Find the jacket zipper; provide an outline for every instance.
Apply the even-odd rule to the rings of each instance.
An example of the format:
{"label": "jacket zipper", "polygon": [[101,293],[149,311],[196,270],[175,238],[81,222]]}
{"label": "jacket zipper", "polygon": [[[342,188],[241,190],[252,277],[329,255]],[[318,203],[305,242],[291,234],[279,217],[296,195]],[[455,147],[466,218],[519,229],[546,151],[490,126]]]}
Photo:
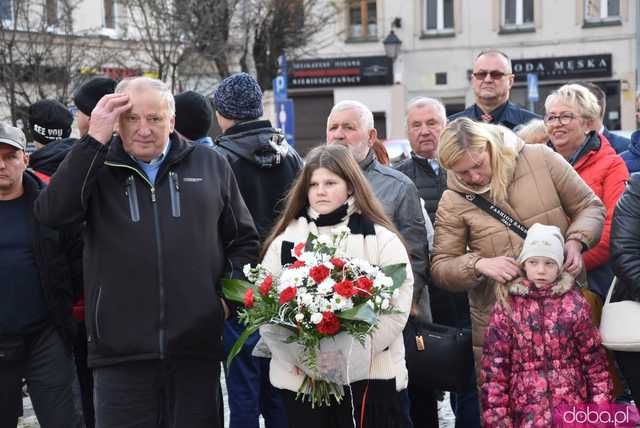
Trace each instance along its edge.
{"label": "jacket zipper", "polygon": [[127,180],[127,184],[125,194],[128,198],[131,218],[132,222],[136,223],[140,221],[140,216],[137,192],[133,175],[130,175]]}
{"label": "jacket zipper", "polygon": [[180,193],[179,181],[178,174],[171,170],[169,173],[170,194],[172,210],[172,215],[174,218],[178,218],[181,216]]}
{"label": "jacket zipper", "polygon": [[96,305],[94,317],[95,319],[95,330],[96,338],[100,341],[101,337],[99,325],[99,309],[102,297],[101,287],[99,287],[98,291],[98,295],[96,301]]}
{"label": "jacket zipper", "polygon": [[146,176],[136,169],[128,165],[105,161],[104,165],[115,167],[125,168],[135,172],[139,176],[149,185],[153,209],[154,223],[154,229],[156,241],[156,254],[158,266],[159,309],[159,330],[158,339],[160,359],[164,359],[166,352],[166,337],[165,314],[165,301],[164,278],[163,266],[162,249],[157,201],[156,189]]}

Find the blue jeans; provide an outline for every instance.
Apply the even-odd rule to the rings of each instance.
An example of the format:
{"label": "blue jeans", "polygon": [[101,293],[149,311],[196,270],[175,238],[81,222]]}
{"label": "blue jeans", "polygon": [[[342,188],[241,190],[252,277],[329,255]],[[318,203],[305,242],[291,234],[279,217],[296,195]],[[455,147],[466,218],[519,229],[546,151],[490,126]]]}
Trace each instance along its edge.
{"label": "blue jeans", "polygon": [[80,426],[81,419],[74,407],[72,392],[72,375],[73,365],[71,353],[65,346],[59,334],[53,327],[49,326],[34,335],[24,336],[26,345],[26,359],[19,361],[0,360],[0,427],[13,427],[17,425],[18,413],[22,408],[22,395],[21,391],[22,379],[26,380],[34,410],[39,422],[43,427],[66,428]]}
{"label": "blue jeans", "polygon": [[96,428],[146,428],[151,427],[174,428],[221,428],[218,409],[220,365],[219,361],[200,360],[150,360],[124,363],[93,369],[94,383],[95,417]]}
{"label": "blue jeans", "polygon": [[[251,356],[252,351],[260,336],[256,331],[247,341],[240,352],[234,359],[229,369],[226,370],[226,379],[230,416],[230,423],[229,428],[259,428],[259,415],[263,416],[266,428],[288,428],[286,412],[280,391],[272,386],[269,379],[269,365],[270,359]],[[225,354],[226,356],[237,339],[242,333],[245,327],[239,324],[234,316],[224,322],[224,340]]]}

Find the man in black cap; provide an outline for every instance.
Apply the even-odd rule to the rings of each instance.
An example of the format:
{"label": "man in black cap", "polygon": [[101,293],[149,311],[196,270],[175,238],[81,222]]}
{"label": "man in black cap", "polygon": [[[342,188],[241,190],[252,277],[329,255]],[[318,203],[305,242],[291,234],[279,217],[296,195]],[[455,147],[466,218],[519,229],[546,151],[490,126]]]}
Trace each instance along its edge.
{"label": "man in black cap", "polygon": [[37,101],[29,107],[29,129],[37,150],[30,157],[29,165],[40,179],[47,183],[59,164],[64,158],[75,140],[69,138],[73,121],[73,116],[63,104],[55,100],[46,100]]}
{"label": "man in black cap", "polygon": [[90,121],[91,113],[101,98],[106,95],[114,92],[117,83],[112,79],[107,77],[94,77],[78,88],[73,97],[73,100],[78,110],[76,117],[77,124],[81,137],[88,133]]}
{"label": "man in black cap", "polygon": [[[287,143],[281,130],[274,129],[269,120],[259,120],[263,113],[262,92],[257,82],[247,73],[239,73],[222,80],[214,95],[217,121],[224,133],[215,140],[215,150],[224,155],[230,164],[238,183],[240,191],[254,220],[261,242],[266,238],[279,211],[279,201],[283,200],[302,167],[302,160],[295,150]],[[272,387],[269,380],[269,359],[252,357],[252,351],[259,338],[257,331],[249,338],[229,369],[226,378],[229,395],[230,417],[230,428],[258,428],[258,419],[261,412],[268,427],[287,428],[287,422],[285,410],[278,390]],[[224,336],[226,354],[244,329],[234,313],[225,323]]]}
{"label": "man in black cap", "polygon": [[0,216],[3,226],[0,236],[0,331],[0,427],[16,427],[20,407],[22,378],[26,379],[34,409],[39,422],[44,427],[65,428],[78,426],[80,417],[75,411],[72,396],[72,372],[71,347],[72,335],[71,308],[74,285],[80,282],[81,242],[77,228],[65,228],[64,232],[51,229],[37,221],[33,214],[33,206],[37,197],[44,187],[44,183],[27,169],[26,138],[20,129],[0,123]]}
{"label": "man in black cap", "polygon": [[195,143],[202,144],[213,148],[213,140],[209,137],[208,133],[212,123],[213,113],[210,103],[205,97],[193,91],[186,91],[174,97],[175,101],[176,114],[175,119],[175,128],[178,133]]}

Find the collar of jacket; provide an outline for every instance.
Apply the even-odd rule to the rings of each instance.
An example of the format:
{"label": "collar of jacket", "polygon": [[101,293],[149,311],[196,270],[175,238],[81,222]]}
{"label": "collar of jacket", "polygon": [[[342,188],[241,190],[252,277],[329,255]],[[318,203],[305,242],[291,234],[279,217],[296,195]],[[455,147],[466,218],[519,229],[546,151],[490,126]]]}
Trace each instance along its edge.
{"label": "collar of jacket", "polygon": [[[170,134],[171,146],[158,172],[158,180],[170,166],[178,162],[187,156],[194,148],[193,144],[174,132]],[[105,163],[118,164],[136,169],[143,177],[146,176],[138,164],[124,149],[120,136],[115,135],[109,144],[108,151],[105,159]]]}
{"label": "collar of jacket", "polygon": [[24,192],[24,196],[31,202],[35,201],[35,200],[39,194],[46,186],[33,172],[29,170],[25,170],[23,174],[23,178],[22,183]]}
{"label": "collar of jacket", "polygon": [[[417,156],[412,150],[411,155],[411,157],[414,161],[416,165],[426,170],[430,175],[434,175],[435,176],[436,174],[428,159],[421,157]],[[441,169],[442,171],[442,167],[440,167]]]}
{"label": "collar of jacket", "polygon": [[362,161],[358,161],[359,166],[360,166],[363,171],[366,171],[374,167],[377,161],[375,157],[373,149],[369,149],[369,150],[366,156]]}
{"label": "collar of jacket", "polygon": [[223,134],[223,136],[228,136],[237,134],[258,129],[267,128],[272,128],[272,123],[268,120],[264,120],[256,119],[254,120],[239,122],[234,125],[226,130]]}
{"label": "collar of jacket", "polygon": [[565,294],[573,288],[575,282],[574,278],[564,271],[557,280],[554,285],[547,289],[537,289],[532,282],[524,278],[519,278],[513,281],[509,287],[509,293],[513,295],[536,297],[560,296]]}
{"label": "collar of jacket", "polygon": [[631,143],[629,145],[628,150],[637,155],[640,155],[640,130],[636,130],[631,134],[630,139]]}
{"label": "collar of jacket", "polygon": [[602,145],[601,141],[600,136],[596,131],[590,131],[585,138],[583,144],[573,156],[570,160],[570,164],[576,169],[580,166],[583,165],[590,156],[586,156],[599,151]]}

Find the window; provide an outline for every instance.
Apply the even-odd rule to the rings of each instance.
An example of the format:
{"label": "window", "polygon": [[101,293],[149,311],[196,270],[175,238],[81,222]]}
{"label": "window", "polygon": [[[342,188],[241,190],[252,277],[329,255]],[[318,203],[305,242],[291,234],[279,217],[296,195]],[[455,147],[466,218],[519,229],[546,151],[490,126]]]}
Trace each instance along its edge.
{"label": "window", "polygon": [[620,17],[620,0],[585,0],[585,22],[619,21]]}
{"label": "window", "polygon": [[103,27],[109,29],[116,29],[116,11],[115,0],[103,0],[104,10],[104,16]]}
{"label": "window", "polygon": [[453,32],[454,28],[454,0],[424,0],[424,9],[425,13],[424,20],[424,33],[443,33]]}
{"label": "window", "polygon": [[377,38],[377,25],[376,0],[349,0],[349,37],[352,39],[373,39]]}
{"label": "window", "polygon": [[59,17],[58,14],[58,0],[46,0],[46,18],[48,26],[54,26],[58,24]]}
{"label": "window", "polygon": [[503,29],[508,29],[533,28],[534,22],[534,9],[533,0],[502,0],[502,17],[501,21]]}
{"label": "window", "polygon": [[0,19],[4,22],[9,22],[13,20],[13,1],[11,0],[0,0]]}

